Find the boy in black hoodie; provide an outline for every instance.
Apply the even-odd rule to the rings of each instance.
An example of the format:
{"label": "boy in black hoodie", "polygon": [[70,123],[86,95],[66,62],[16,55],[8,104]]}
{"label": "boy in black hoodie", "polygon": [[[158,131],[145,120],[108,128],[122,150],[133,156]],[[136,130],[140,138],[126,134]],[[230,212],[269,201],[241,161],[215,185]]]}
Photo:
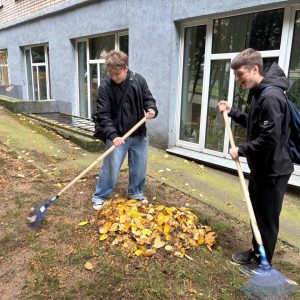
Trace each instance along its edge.
{"label": "boy in black hoodie", "polygon": [[[249,192],[252,204],[262,238],[268,261],[271,265],[277,239],[279,227],[279,219],[284,195],[288,181],[294,169],[288,151],[288,141],[290,133],[289,121],[290,117],[286,98],[283,92],[288,88],[289,83],[283,71],[277,64],[273,63],[268,72],[263,74],[263,63],[261,55],[258,51],[250,48],[240,53],[232,60],[231,67],[234,71],[236,79],[244,89],[249,90],[252,95],[249,113],[242,112],[235,108],[231,108],[227,101],[222,100],[218,104],[220,112],[227,110],[230,117],[243,126],[247,128],[247,141],[238,147],[229,149],[230,155],[234,160],[241,156],[246,157],[250,169]],[[252,240],[252,248],[246,251],[233,254],[232,259],[241,265],[239,271],[250,276],[254,275],[260,263],[258,246],[253,235]]]}

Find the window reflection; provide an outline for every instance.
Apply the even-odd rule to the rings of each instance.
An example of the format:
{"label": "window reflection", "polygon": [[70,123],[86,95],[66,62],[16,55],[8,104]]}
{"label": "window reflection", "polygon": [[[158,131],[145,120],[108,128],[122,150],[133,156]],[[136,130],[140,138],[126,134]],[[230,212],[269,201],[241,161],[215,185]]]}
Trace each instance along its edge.
{"label": "window reflection", "polygon": [[102,36],[94,38],[89,39],[89,48],[90,58],[91,60],[96,59],[105,59],[105,58],[109,51],[115,49],[115,35],[108,35],[106,36]]}
{"label": "window reflection", "polygon": [[88,118],[88,102],[87,81],[87,58],[86,43],[84,42],[79,42],[78,45],[78,70],[79,90],[79,108],[80,116]]}
{"label": "window reflection", "polygon": [[205,42],[206,26],[197,26],[199,27],[186,28],[185,33],[185,47],[184,51],[183,74],[182,97],[181,110],[180,135],[180,139],[189,142],[198,143],[199,141],[200,118],[202,99],[203,75],[203,67],[205,51]]}
{"label": "window reflection", "polygon": [[0,85],[9,85],[8,69],[7,52],[8,51],[0,51]]}
{"label": "window reflection", "polygon": [[290,82],[290,86],[288,90],[288,95],[291,100],[295,103],[299,110],[300,108],[300,11],[297,11],[295,18],[295,23],[292,47],[290,64],[289,69],[288,77]]}
{"label": "window reflection", "polygon": [[90,64],[90,96],[92,107],[92,112],[95,112],[96,110],[96,104],[98,85],[98,77],[97,64]]}
{"label": "window reflection", "polygon": [[222,18],[214,20],[213,33],[213,41],[212,52],[215,53],[239,52],[250,47],[261,51],[264,50],[275,50],[280,48],[281,36],[283,21],[284,9],[273,10],[247,14],[231,17]]}
{"label": "window reflection", "polygon": [[224,137],[224,122],[222,114],[220,114],[218,109],[217,104],[219,100],[227,100],[228,96],[228,92],[230,69],[230,60],[213,60],[211,63],[211,73],[210,80],[209,95],[207,117],[206,133],[205,144],[205,148],[212,150],[219,151],[223,151]]}
{"label": "window reflection", "polygon": [[129,40],[128,39],[128,35],[123,35],[119,37],[119,46],[120,50],[124,52],[128,55],[129,55],[129,51],[128,48],[129,50],[128,44]]}
{"label": "window reflection", "polygon": [[45,61],[45,53],[44,46],[39,46],[37,47],[33,47],[31,48],[32,60],[33,63],[44,63]]}

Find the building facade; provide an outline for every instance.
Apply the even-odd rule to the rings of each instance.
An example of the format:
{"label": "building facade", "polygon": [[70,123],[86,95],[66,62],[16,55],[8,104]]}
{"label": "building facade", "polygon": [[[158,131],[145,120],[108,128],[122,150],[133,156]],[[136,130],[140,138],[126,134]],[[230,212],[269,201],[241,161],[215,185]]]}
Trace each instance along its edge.
{"label": "building facade", "polygon": [[[145,77],[154,96],[158,100],[159,116],[155,121],[149,123],[149,133],[154,145],[159,145],[174,153],[223,167],[234,168],[234,163],[228,154],[229,142],[225,133],[223,120],[217,109],[217,100],[226,99],[234,106],[247,110],[248,93],[236,85],[230,63],[234,56],[245,48],[252,47],[262,52],[265,71],[275,61],[283,68],[291,83],[288,93],[300,110],[300,1],[283,1],[253,0],[245,2],[235,0],[225,1],[190,0],[108,0],[104,1],[82,0],[49,1],[2,0],[0,10],[0,86],[14,86],[24,100],[45,101],[51,102],[59,111],[90,118],[95,108],[97,88],[101,80],[106,74],[104,62],[106,53],[113,49],[121,49],[129,54],[129,68],[140,73]],[[232,127],[237,144],[245,140],[245,130],[233,122]],[[289,183],[300,186],[300,167],[295,165],[295,171]],[[246,162],[242,159],[243,168],[247,171]]]}

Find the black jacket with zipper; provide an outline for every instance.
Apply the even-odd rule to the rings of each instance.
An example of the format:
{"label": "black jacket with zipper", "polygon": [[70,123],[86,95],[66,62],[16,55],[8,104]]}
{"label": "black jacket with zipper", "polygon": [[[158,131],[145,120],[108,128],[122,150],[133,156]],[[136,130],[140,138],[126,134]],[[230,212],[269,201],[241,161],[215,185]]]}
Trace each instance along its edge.
{"label": "black jacket with zipper", "polygon": [[[131,97],[130,101],[123,100],[119,97],[116,97],[115,89],[117,88],[115,83],[112,80],[110,76],[108,76],[101,81],[98,90],[96,105],[97,109],[93,116],[93,120],[95,124],[95,132],[94,136],[104,141],[108,138],[108,139],[112,140],[117,137],[124,135],[131,125],[132,121],[130,117],[130,110],[128,113],[128,107],[126,104],[130,103],[130,102],[134,104],[135,112],[137,115],[132,117],[138,121],[144,117],[145,112],[150,108],[154,110],[157,116],[158,112],[155,99],[153,97],[148,87],[146,80],[139,74],[128,70],[129,84],[126,97]],[[139,129],[140,133],[146,136],[146,127],[144,123]]]}
{"label": "black jacket with zipper", "polygon": [[288,152],[288,141],[290,133],[290,129],[289,125],[290,119],[290,115],[286,99],[282,92],[276,88],[272,89],[270,88],[263,92],[267,86],[276,86],[280,88],[284,91],[288,88],[289,83],[282,69],[274,62],[269,70],[265,75],[261,83],[250,90],[252,97],[250,105],[250,109],[248,114],[232,108],[229,114],[236,122],[247,128],[247,142],[239,146],[239,155],[247,158],[249,167],[252,173],[261,176],[279,176],[291,174],[294,170],[293,165]]}

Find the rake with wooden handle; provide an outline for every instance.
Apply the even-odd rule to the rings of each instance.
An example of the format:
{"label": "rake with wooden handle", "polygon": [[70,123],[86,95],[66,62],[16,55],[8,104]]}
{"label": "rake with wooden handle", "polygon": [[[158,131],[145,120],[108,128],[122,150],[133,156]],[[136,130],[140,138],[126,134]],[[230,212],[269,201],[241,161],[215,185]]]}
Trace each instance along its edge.
{"label": "rake with wooden handle", "polygon": [[[34,228],[37,228],[44,218],[46,212],[48,207],[56,200],[67,190],[91,170],[101,161],[106,157],[112,152],[113,152],[116,147],[117,146],[113,145],[108,149],[88,167],[74,179],[67,185],[56,195],[52,198],[46,203],[42,204],[42,203],[37,204],[31,211],[27,219],[29,225]],[[146,119],[146,117],[144,117],[135,125],[123,136],[122,137],[124,141],[143,124],[145,123]]]}
{"label": "rake with wooden handle", "polygon": [[[235,160],[239,177],[242,187],[244,197],[246,201],[248,211],[250,218],[251,225],[256,242],[257,242],[260,256],[260,265],[256,273],[242,289],[243,293],[251,299],[286,299],[286,297],[294,292],[295,287],[295,283],[289,280],[284,276],[273,268],[270,265],[266,257],[265,249],[263,245],[262,238],[259,230],[249,194],[244,176],[239,159],[239,157]],[[226,131],[229,137],[231,148],[235,148],[235,144],[226,109],[223,113]]]}

